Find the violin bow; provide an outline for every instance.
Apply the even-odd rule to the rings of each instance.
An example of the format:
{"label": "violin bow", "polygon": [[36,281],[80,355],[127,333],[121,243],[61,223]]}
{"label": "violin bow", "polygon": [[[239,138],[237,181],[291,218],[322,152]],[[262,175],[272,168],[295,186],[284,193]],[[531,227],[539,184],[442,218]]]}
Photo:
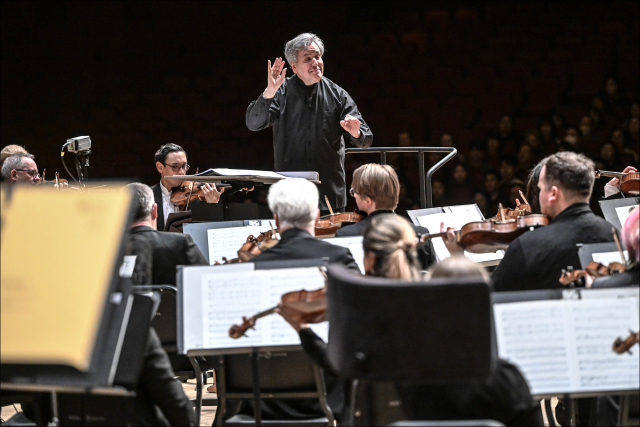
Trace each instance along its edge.
{"label": "violin bow", "polygon": [[334,213],[332,209],[331,205],[327,196],[325,195],[324,197],[326,202],[331,215],[334,215]]}
{"label": "violin bow", "polygon": [[[187,203],[186,203],[184,211],[187,211],[190,203],[190,199],[192,194],[193,194],[194,188],[195,186],[193,181],[191,181],[190,184],[190,190],[189,194],[187,198]],[[199,168],[197,168],[196,171],[196,175],[198,174],[199,170]]]}
{"label": "violin bow", "polygon": [[617,235],[615,231],[615,228],[612,228],[612,232],[614,239],[616,245],[620,255],[622,264],[626,264],[626,259]]}
{"label": "violin bow", "polygon": [[40,179],[40,184],[44,184],[45,180],[46,168],[44,168],[43,171],[42,175]]}
{"label": "violin bow", "polygon": [[525,204],[529,205],[529,203],[526,198],[522,191],[523,190],[519,190],[519,193],[521,197]]}

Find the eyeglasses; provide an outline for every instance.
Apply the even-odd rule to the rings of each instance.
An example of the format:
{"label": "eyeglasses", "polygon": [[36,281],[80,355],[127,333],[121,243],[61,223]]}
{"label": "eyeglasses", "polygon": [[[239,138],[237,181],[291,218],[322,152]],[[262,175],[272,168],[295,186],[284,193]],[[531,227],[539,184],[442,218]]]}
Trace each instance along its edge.
{"label": "eyeglasses", "polygon": [[349,190],[349,194],[350,196],[355,198],[355,194],[359,194],[355,192],[353,188],[352,188]]}
{"label": "eyeglasses", "polygon": [[171,165],[164,163],[162,163],[166,166],[170,167],[173,171],[177,173],[178,172],[182,169],[186,172],[189,170],[190,166],[190,165],[186,163],[181,165],[179,165],[175,164]]}
{"label": "eyeglasses", "polygon": [[37,170],[32,170],[18,169],[14,169],[17,171],[21,171],[26,172],[29,176],[33,178],[34,177],[39,178],[40,176]]}

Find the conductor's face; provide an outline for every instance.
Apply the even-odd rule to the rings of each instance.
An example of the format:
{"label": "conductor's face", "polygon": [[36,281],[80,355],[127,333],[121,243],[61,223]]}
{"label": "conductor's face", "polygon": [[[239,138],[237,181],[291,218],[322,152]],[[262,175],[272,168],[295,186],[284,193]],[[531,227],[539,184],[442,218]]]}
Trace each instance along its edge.
{"label": "conductor's face", "polygon": [[324,64],[317,45],[313,41],[307,48],[298,51],[297,58],[297,62],[291,65],[293,72],[308,86],[312,85],[318,82],[322,79],[324,70]]}

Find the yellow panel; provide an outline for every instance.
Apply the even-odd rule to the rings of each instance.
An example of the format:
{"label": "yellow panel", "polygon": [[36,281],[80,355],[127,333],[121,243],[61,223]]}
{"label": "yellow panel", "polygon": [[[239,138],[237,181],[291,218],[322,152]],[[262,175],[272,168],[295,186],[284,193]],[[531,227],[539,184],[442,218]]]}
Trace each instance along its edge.
{"label": "yellow panel", "polygon": [[69,365],[83,371],[88,370],[111,278],[119,248],[126,223],[131,197],[128,191],[93,192],[85,193],[67,191],[59,192],[46,188],[15,188],[10,203],[5,200],[6,190],[2,195],[1,222],[1,295],[0,299],[1,331],[0,356],[2,363],[29,363]]}

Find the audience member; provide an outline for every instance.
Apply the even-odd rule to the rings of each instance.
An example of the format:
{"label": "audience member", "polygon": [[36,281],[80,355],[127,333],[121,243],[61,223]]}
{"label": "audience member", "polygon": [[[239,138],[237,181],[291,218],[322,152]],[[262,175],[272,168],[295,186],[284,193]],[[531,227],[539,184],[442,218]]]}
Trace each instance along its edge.
{"label": "audience member", "polygon": [[451,205],[457,205],[469,203],[472,199],[473,195],[473,188],[474,186],[469,179],[467,169],[464,164],[460,163],[454,167],[448,188],[449,198]]}
{"label": "audience member", "polygon": [[502,153],[509,155],[515,155],[520,143],[520,138],[517,133],[514,125],[515,119],[513,115],[509,113],[505,113],[500,116],[498,123],[497,135],[500,139],[502,146]]}
{"label": "audience member", "polygon": [[499,204],[503,204],[504,207],[508,207],[507,200],[503,195],[500,190],[500,176],[498,171],[494,170],[490,170],[485,173],[484,180],[484,190],[489,197],[487,210],[495,213],[490,216],[494,216],[498,210]]}
{"label": "audience member", "polygon": [[490,169],[499,169],[502,155],[502,146],[499,138],[494,134],[492,133],[487,136],[485,140],[486,150],[486,167]]}
{"label": "audience member", "polygon": [[493,212],[490,210],[491,206],[489,202],[489,196],[485,191],[481,190],[477,190],[474,195],[474,202],[480,210],[484,218],[489,218],[495,215],[496,212]]}
{"label": "audience member", "polygon": [[534,160],[534,154],[533,149],[529,144],[524,144],[519,147],[517,158],[517,163],[518,161],[517,169],[514,177],[523,181],[526,179],[530,171],[536,163]]}
{"label": "audience member", "polygon": [[432,202],[434,207],[439,207],[450,206],[450,204],[447,193],[445,185],[442,180],[437,179],[432,181]]}
{"label": "audience member", "polygon": [[485,161],[486,151],[484,141],[480,140],[476,140],[471,142],[469,146],[468,163],[468,173],[470,182],[481,182],[487,169]]}

